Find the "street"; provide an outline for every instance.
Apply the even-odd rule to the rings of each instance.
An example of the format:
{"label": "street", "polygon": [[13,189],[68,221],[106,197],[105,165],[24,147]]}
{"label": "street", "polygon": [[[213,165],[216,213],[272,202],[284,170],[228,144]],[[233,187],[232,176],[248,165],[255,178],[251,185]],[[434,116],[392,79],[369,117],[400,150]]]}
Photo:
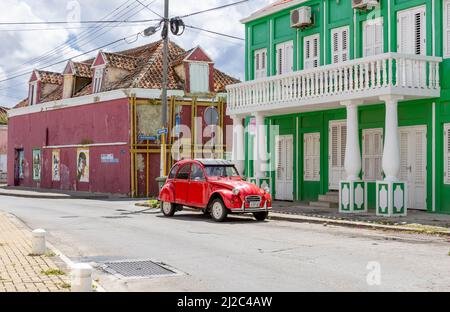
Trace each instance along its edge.
{"label": "street", "polygon": [[[158,211],[135,206],[133,201],[28,199],[2,196],[0,200],[0,210],[13,214],[32,228],[45,228],[49,233],[49,241],[72,261],[101,263],[106,261],[148,259],[162,262],[184,273],[179,276],[147,279],[119,280],[107,273],[98,271],[95,275],[106,290],[113,291],[322,291],[450,291],[450,245],[448,239],[429,236],[380,232],[371,230],[278,221],[256,222],[253,218],[231,217],[224,223],[216,223],[201,214],[188,211],[179,212],[172,218],[166,218]],[[373,279],[373,272],[380,273]]]}

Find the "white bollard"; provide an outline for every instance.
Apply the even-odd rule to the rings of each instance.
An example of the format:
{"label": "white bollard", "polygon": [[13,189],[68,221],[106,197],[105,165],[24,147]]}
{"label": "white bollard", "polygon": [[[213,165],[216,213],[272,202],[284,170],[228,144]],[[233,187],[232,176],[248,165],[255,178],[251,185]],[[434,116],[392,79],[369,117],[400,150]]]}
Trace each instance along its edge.
{"label": "white bollard", "polygon": [[89,264],[83,263],[79,263],[77,264],[73,264],[71,268],[71,292],[92,292],[92,276],[93,268]]}
{"label": "white bollard", "polygon": [[32,232],[32,254],[37,256],[44,255],[46,252],[46,241],[45,237],[46,235],[46,231],[42,229],[37,229]]}

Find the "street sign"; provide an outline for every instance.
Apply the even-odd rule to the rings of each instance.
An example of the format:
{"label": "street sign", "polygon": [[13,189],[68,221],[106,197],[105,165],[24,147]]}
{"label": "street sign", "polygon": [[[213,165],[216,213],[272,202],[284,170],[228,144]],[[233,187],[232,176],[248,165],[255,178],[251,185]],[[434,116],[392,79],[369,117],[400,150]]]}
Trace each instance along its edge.
{"label": "street sign", "polygon": [[168,134],[168,129],[159,129],[157,132],[158,135],[167,134]]}
{"label": "street sign", "polygon": [[156,141],[157,139],[157,137],[155,136],[139,135],[138,140],[141,141]]}

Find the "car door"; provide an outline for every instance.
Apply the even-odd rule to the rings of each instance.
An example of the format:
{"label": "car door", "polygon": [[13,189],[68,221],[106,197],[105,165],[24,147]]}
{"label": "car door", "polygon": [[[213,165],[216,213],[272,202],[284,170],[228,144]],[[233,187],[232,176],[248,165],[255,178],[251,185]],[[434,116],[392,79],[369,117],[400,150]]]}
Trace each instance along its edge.
{"label": "car door", "polygon": [[187,197],[189,185],[190,169],[191,171],[191,164],[187,164],[183,166],[182,166],[178,172],[175,179],[175,200],[177,204],[185,204],[187,201]]}
{"label": "car door", "polygon": [[197,164],[192,164],[191,169],[189,188],[188,195],[188,204],[195,207],[204,208],[206,207],[208,199],[207,196],[207,189],[208,185],[206,181],[205,174],[202,167]]}

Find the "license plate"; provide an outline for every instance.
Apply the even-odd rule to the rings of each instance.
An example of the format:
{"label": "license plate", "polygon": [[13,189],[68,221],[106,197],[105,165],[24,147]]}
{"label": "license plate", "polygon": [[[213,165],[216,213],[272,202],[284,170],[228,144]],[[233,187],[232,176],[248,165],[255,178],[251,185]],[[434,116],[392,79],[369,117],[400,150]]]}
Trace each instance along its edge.
{"label": "license plate", "polygon": [[250,208],[259,208],[260,206],[260,202],[250,202]]}

